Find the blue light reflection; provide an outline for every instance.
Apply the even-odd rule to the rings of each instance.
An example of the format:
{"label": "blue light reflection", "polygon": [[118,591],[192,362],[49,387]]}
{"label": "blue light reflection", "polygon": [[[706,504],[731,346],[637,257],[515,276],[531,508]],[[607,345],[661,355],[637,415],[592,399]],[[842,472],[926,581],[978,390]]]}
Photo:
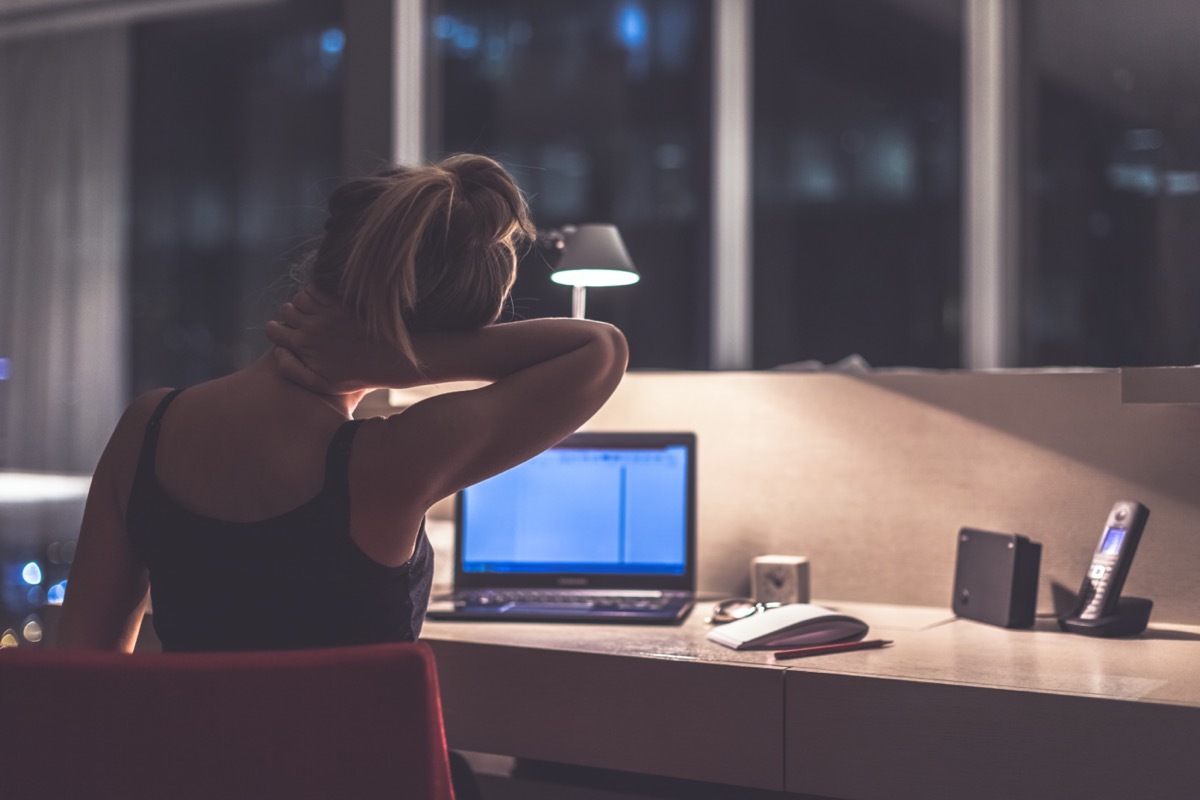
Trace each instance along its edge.
{"label": "blue light reflection", "polygon": [[330,28],[322,33],[320,41],[322,51],[327,54],[332,55],[337,55],[343,52],[345,45],[345,34],[341,29],[335,28]]}
{"label": "blue light reflection", "polygon": [[478,28],[464,25],[457,28],[454,37],[454,43],[459,50],[470,52],[475,50],[479,47],[481,40],[481,34]]}
{"label": "blue light reflection", "polygon": [[58,605],[62,603],[65,597],[67,581],[63,580],[55,584],[48,589],[46,599],[49,604]]}
{"label": "blue light reflection", "polygon": [[37,585],[41,583],[42,579],[42,571],[38,562],[29,562],[24,567],[21,574],[24,581],[30,585]]}
{"label": "blue light reflection", "polygon": [[458,22],[453,16],[444,14],[436,17],[433,23],[433,28],[435,36],[440,39],[453,39],[458,28]]}
{"label": "blue light reflection", "polygon": [[645,11],[639,3],[625,3],[619,9],[617,15],[617,36],[630,50],[639,50],[646,46],[648,35],[648,23]]}

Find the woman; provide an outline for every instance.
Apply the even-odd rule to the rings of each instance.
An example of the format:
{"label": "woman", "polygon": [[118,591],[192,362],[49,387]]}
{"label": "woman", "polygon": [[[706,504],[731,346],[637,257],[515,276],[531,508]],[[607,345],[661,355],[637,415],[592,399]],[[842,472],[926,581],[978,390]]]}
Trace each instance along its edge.
{"label": "woman", "polygon": [[[58,643],[64,647],[133,650],[149,595],[153,595],[154,625],[165,650],[223,650],[307,647],[416,639],[428,597],[433,558],[422,522],[434,502],[531,457],[571,433],[604,403],[623,376],[628,354],[621,332],[606,324],[572,319],[539,319],[494,325],[514,281],[518,247],[534,233],[520,189],[498,163],[478,155],[458,155],[426,168],[400,168],[345,184],[331,195],[324,237],[307,266],[307,284],[265,329],[275,348],[237,373],[179,391],[155,390],[135,399],[118,424],[94,474],[63,610]],[[464,379],[487,381],[482,388],[434,396],[388,418],[349,421],[365,393],[377,387],[407,387]]]}

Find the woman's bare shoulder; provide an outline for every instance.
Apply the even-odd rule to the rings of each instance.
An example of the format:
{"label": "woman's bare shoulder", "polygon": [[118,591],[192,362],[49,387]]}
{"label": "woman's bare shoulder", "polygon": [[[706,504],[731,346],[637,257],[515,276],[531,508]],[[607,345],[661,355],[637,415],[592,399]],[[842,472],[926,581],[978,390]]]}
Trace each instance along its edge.
{"label": "woman's bare shoulder", "polygon": [[98,468],[96,477],[115,481],[123,497],[127,490],[140,449],[146,426],[162,399],[170,392],[171,388],[159,388],[142,393],[129,404],[115,427]]}
{"label": "woman's bare shoulder", "polygon": [[415,448],[397,447],[394,436],[389,436],[387,417],[371,417],[360,420],[355,434],[350,466],[352,536],[363,552],[378,562],[392,566],[403,564],[411,558],[423,518],[428,508],[424,486],[423,454]]}
{"label": "woman's bare shoulder", "polygon": [[133,399],[127,407],[117,425],[117,432],[138,431],[140,440],[140,433],[144,428],[163,399],[173,390],[168,387],[161,387],[147,391]]}
{"label": "woman's bare shoulder", "polygon": [[370,417],[360,420],[355,434],[351,462],[351,480],[360,497],[371,498],[372,503],[391,508],[393,513],[403,513],[420,519],[430,504],[427,495],[427,465],[430,455],[419,437],[407,436],[396,428],[401,414],[387,417]]}

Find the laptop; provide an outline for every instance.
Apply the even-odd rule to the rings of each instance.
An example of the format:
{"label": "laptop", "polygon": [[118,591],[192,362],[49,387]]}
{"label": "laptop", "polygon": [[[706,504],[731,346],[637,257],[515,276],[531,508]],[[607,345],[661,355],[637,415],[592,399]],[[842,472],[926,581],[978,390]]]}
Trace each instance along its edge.
{"label": "laptop", "polygon": [[691,433],[577,433],[530,460],[461,491],[457,497],[454,592],[432,603],[426,616],[439,620],[484,620],[680,624],[693,605],[695,586],[696,436]]}

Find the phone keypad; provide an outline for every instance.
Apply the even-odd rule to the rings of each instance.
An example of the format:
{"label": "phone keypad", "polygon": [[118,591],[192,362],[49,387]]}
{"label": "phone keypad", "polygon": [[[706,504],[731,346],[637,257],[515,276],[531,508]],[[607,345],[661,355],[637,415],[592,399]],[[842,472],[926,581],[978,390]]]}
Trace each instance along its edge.
{"label": "phone keypad", "polygon": [[1080,599],[1080,603],[1083,607],[1080,616],[1086,618],[1094,618],[1100,613],[1109,589],[1112,570],[1116,559],[1110,556],[1097,556],[1089,569],[1083,595]]}

